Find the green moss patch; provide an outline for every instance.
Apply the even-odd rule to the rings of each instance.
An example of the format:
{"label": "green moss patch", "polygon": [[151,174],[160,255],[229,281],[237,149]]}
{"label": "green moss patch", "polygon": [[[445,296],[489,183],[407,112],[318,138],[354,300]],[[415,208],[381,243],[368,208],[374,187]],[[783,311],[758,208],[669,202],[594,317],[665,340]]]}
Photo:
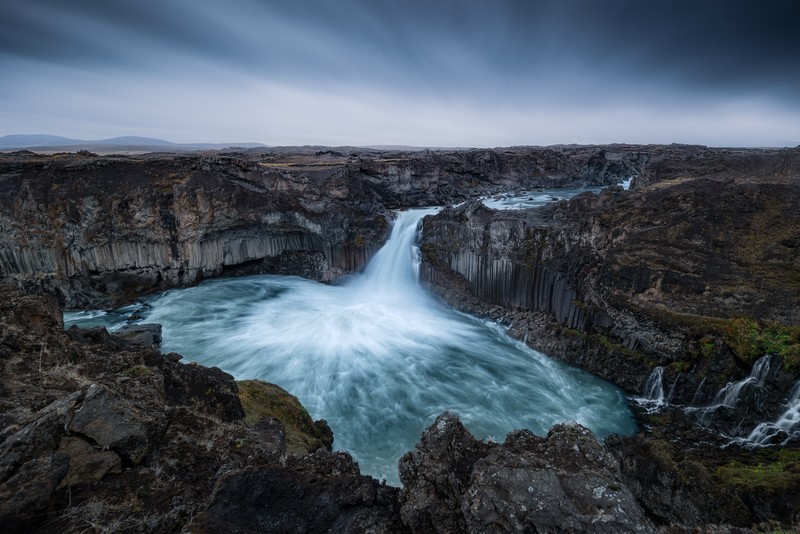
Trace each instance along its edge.
{"label": "green moss patch", "polygon": [[726,343],[744,360],[753,362],[765,354],[774,354],[782,357],[786,368],[792,371],[800,370],[800,327],[789,327],[774,323],[756,321],[752,319],[743,318],[731,319],[724,331]]}
{"label": "green moss patch", "polygon": [[313,452],[321,446],[332,444],[332,437],[326,425],[319,425],[315,423],[297,398],[277,385],[255,380],[237,381],[241,403],[245,412],[245,424],[254,425],[265,417],[278,419],[285,427],[287,446],[290,453],[297,454],[303,454]]}
{"label": "green moss patch", "polygon": [[772,452],[768,456],[760,455],[751,463],[744,463],[736,460],[716,469],[716,477],[724,484],[733,486],[739,491],[762,491],[770,493],[785,492],[790,490],[797,491],[800,486],[800,449],[783,449]]}
{"label": "green moss patch", "polygon": [[708,358],[712,357],[718,348],[714,342],[718,339],[730,347],[739,358],[752,364],[766,354],[774,354],[782,357],[786,369],[790,372],[800,372],[800,326],[787,326],[771,321],[761,321],[750,318],[721,318],[679,313],[661,309],[640,310],[667,329],[678,328],[698,340],[697,356]]}

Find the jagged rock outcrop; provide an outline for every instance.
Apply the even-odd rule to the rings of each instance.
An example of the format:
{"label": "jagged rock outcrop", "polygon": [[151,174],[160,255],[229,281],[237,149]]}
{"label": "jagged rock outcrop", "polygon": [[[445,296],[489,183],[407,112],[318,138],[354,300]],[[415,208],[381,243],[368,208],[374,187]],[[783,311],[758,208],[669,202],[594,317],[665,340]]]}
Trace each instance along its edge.
{"label": "jagged rock outcrop", "polygon": [[349,532],[391,534],[407,532],[398,515],[399,504],[396,489],[381,484],[373,478],[360,475],[357,465],[348,454],[341,452],[330,454],[321,450],[313,455],[287,460],[288,468],[276,466],[238,470],[223,475],[217,483],[207,510],[199,515],[186,530],[198,533],[253,532],[311,532],[330,533]]}
{"label": "jagged rock outcrop", "polygon": [[654,528],[629,490],[623,485],[618,462],[587,429],[574,424],[556,425],[545,438],[539,438],[527,431],[512,432],[502,445],[481,443],[469,434],[454,414],[444,413],[424,432],[417,447],[400,460],[400,474],[403,486],[401,513],[404,521],[416,532],[654,532]]}
{"label": "jagged rock outcrop", "polygon": [[412,532],[751,532],[751,528],[768,531],[796,524],[800,490],[800,473],[795,471],[800,451],[790,449],[776,452],[723,449],[703,441],[712,436],[690,425],[684,430],[692,438],[676,445],[669,436],[641,434],[623,438],[612,436],[602,444],[586,429],[574,423],[555,425],[545,437],[538,437],[525,430],[510,432],[503,444],[479,442],[466,430],[454,413],[444,413],[422,434],[419,444],[399,461],[402,484],[400,514]]}
{"label": "jagged rock outcrop", "polygon": [[[242,403],[234,378],[218,369],[180,363],[178,354],[162,355],[151,341],[156,328],[141,329],[152,336],[125,340],[101,328],[64,330],[56,303],[44,297],[23,295],[10,286],[0,286],[0,457],[0,522],[5,532],[149,531],[240,532],[249,529],[354,532],[402,532],[396,490],[360,474],[354,461],[345,453],[330,453],[332,436],[325,422],[313,422],[295,399],[274,394],[268,406],[261,407],[257,399]],[[258,383],[247,386],[267,391],[283,391],[275,386]],[[286,425],[271,414],[286,418]]]}
{"label": "jagged rock outcrop", "polygon": [[[511,323],[511,332],[547,354],[561,357],[639,394],[652,368],[663,365],[675,403],[690,404],[700,390],[699,402],[709,401],[728,381],[745,378],[758,358],[771,350],[783,358],[782,395],[799,371],[798,344],[800,284],[796,276],[800,264],[793,242],[800,233],[800,183],[779,175],[773,180],[690,179],[660,183],[626,192],[611,187],[599,195],[586,194],[535,210],[499,213],[474,202],[425,219],[421,246],[424,262],[422,273],[433,288],[454,304]],[[782,339],[771,346],[765,339]],[[679,374],[681,383],[671,388]]]}

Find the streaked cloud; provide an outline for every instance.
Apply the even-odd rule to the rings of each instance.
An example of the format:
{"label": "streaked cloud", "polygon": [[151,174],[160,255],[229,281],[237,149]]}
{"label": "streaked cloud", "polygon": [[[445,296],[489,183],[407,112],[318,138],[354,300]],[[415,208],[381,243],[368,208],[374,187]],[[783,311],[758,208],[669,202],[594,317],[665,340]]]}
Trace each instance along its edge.
{"label": "streaked cloud", "polygon": [[259,141],[271,144],[406,144],[448,146],[487,146],[581,142],[694,142],[715,145],[788,145],[800,139],[800,36],[792,25],[800,18],[800,4],[795,2],[683,1],[457,1],[257,0],[74,1],[34,0],[3,1],[0,38],[0,133],[50,133],[78,137],[105,137],[130,134],[162,137],[177,141]]}

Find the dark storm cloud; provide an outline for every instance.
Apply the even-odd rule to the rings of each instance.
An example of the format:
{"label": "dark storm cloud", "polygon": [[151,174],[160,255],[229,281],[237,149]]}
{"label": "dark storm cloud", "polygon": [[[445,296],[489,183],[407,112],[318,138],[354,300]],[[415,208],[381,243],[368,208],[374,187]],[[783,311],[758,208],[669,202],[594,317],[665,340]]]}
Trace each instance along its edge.
{"label": "dark storm cloud", "polygon": [[223,35],[214,30],[214,23],[204,18],[183,4],[171,1],[159,2],[73,0],[68,2],[53,0],[25,0],[3,7],[4,15],[0,24],[0,51],[16,56],[40,61],[84,65],[117,65],[121,62],[142,64],[159,60],[158,52],[188,51],[194,54],[226,55],[238,45],[234,35]]}
{"label": "dark storm cloud", "polygon": [[617,59],[628,64],[632,76],[660,75],[691,86],[714,90],[772,88],[797,101],[800,90],[800,33],[796,30],[800,16],[800,3],[794,0],[782,1],[744,2],[735,0],[717,1],[663,1],[627,2],[613,0],[609,2],[587,2],[579,14],[578,24],[582,30],[578,39],[584,52],[592,50],[601,62]]}
{"label": "dark storm cloud", "polygon": [[300,1],[184,1],[144,2],[137,0],[26,0],[5,4],[0,29],[0,48],[5,54],[44,61],[81,64],[158,64],[160,54],[184,53],[210,60],[228,60],[233,66],[276,69],[280,75],[352,77],[369,77],[369,70],[419,83],[481,81],[488,70],[502,83],[543,81],[577,65],[583,72],[609,70],[609,75],[673,80],[690,88],[749,90],[769,87],[788,96],[800,89],[800,41],[797,25],[800,18],[800,1],[739,2],[734,0],[716,1],[516,1]]}
{"label": "dark storm cloud", "polygon": [[[799,1],[673,0],[562,0],[558,1],[470,0],[226,0],[0,0],[0,66],[7,75],[0,82],[0,114],[11,115],[48,98],[40,82],[55,79],[53,90],[85,94],[88,88],[122,97],[133,86],[158,106],[170,106],[163,92],[182,87],[204,106],[221,87],[270,85],[273,89],[303,108],[299,98],[316,99],[314,91],[334,96],[352,94],[354,109],[365,94],[375,101],[400,107],[428,99],[433,110],[439,102],[472,110],[515,109],[548,112],[560,107],[596,113],[605,107],[638,106],[654,117],[680,109],[689,114],[715,102],[735,109],[742,102],[768,107],[778,115],[782,110],[800,114],[800,38],[795,26],[800,18]],[[499,122],[483,129],[503,131],[507,125]],[[756,117],[759,111],[754,107],[747,117]],[[199,92],[208,83],[207,95]]]}

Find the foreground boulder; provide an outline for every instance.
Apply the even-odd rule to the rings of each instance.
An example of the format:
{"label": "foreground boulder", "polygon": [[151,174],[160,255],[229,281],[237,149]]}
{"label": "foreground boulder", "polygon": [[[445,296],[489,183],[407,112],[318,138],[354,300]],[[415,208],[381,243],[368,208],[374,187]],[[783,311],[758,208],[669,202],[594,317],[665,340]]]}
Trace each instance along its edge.
{"label": "foreground boulder", "polygon": [[348,454],[329,452],[332,436],[324,421],[314,422],[296,399],[278,387],[260,382],[248,382],[242,387],[250,393],[243,405],[238,385],[231,376],[218,369],[182,363],[178,354],[161,355],[152,342],[157,329],[148,327],[144,340],[110,334],[102,328],[63,330],[59,309],[47,298],[22,295],[14,288],[0,285],[0,455],[0,523],[2,532],[174,532],[185,530],[204,532],[282,531],[345,532],[401,532],[398,491],[361,474]]}
{"label": "foreground boulder", "polygon": [[358,467],[347,453],[340,452],[332,454],[321,449],[313,455],[291,459],[286,466],[274,465],[258,468],[250,467],[225,474],[218,480],[208,508],[193,521],[187,530],[197,533],[261,532],[367,532],[377,534],[407,532],[400,520],[397,489],[379,483],[373,478],[360,475]]}
{"label": "foreground boulder", "polygon": [[588,430],[576,424],[556,425],[545,438],[536,437],[528,431],[511,432],[503,445],[482,443],[469,434],[454,414],[444,413],[424,432],[415,451],[407,454],[400,460],[400,474],[403,484],[401,516],[414,532],[651,532],[655,530],[633,495],[623,483],[618,462]]}

